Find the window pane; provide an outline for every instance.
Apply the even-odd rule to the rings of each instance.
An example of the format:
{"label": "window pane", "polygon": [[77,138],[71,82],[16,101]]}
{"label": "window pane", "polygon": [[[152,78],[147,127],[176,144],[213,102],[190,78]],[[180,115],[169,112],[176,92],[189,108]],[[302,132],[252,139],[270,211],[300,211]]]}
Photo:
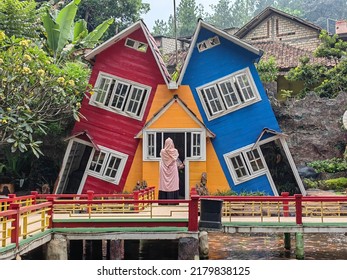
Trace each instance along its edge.
{"label": "window pane", "polygon": [[264,165],[262,161],[259,153],[258,150],[253,150],[246,152],[248,160],[249,160],[250,165],[253,172],[263,169],[264,169]]}
{"label": "window pane", "polygon": [[227,107],[231,107],[240,103],[240,101],[236,92],[232,85],[231,81],[227,81],[219,84],[221,90],[222,96],[225,102],[226,106]]}
{"label": "window pane", "polygon": [[255,95],[253,91],[248,78],[246,74],[242,74],[237,76],[237,82],[244,100],[246,101],[255,97]]}
{"label": "window pane", "polygon": [[118,169],[121,161],[122,160],[112,155],[111,154],[108,162],[107,165],[105,172],[105,176],[112,178],[115,178],[117,174]]}
{"label": "window pane", "polygon": [[148,156],[153,157],[155,156],[155,137],[154,139],[155,134],[152,133],[147,135],[148,139],[147,137],[148,147]]}
{"label": "window pane", "polygon": [[103,163],[105,159],[106,154],[103,152],[99,151],[95,151],[92,159],[91,164],[89,169],[96,172],[100,173]]}
{"label": "window pane", "polygon": [[200,133],[192,133],[192,156],[194,156],[196,157],[201,155],[201,137]]}
{"label": "window pane", "polygon": [[135,41],[131,39],[127,38],[126,43],[126,45],[130,47],[134,47],[135,43]]}
{"label": "window pane", "polygon": [[207,105],[211,110],[212,114],[214,114],[222,111],[223,109],[221,102],[221,100],[219,99],[217,91],[215,86],[204,89]]}
{"label": "window pane", "polygon": [[211,46],[219,45],[220,44],[219,37],[217,36],[214,37],[209,39],[209,42]]}
{"label": "window pane", "polygon": [[132,89],[131,95],[130,93],[129,103],[127,107],[126,111],[133,114],[138,115],[138,112],[140,108],[140,102],[141,102],[144,91],[144,90],[134,87]]}
{"label": "window pane", "polygon": [[117,82],[117,86],[116,87],[111,105],[111,107],[121,110],[123,109],[125,103],[126,97],[129,87],[129,85],[121,82]]}
{"label": "window pane", "polygon": [[238,178],[242,178],[243,177],[248,176],[248,173],[242,158],[241,159],[241,155],[236,155],[238,156],[233,157],[230,159],[236,174]]}
{"label": "window pane", "polygon": [[111,83],[111,79],[107,78],[102,78],[97,88],[96,89],[96,94],[95,101],[100,103],[104,103],[107,92],[108,94],[110,83]]}

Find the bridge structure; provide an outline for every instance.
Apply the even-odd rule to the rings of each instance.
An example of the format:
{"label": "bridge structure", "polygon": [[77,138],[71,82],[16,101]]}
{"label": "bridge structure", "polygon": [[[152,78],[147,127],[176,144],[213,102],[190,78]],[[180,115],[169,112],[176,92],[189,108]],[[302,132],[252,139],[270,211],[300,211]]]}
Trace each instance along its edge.
{"label": "bridge structure", "polygon": [[96,194],[91,191],[85,194],[74,195],[70,194],[39,194],[35,192],[25,196],[17,196],[12,194],[7,198],[0,199],[0,259],[19,259],[24,255],[41,246],[46,246],[46,259],[68,259],[68,243],[104,240],[109,259],[124,259],[124,240],[178,240],[178,259],[198,259],[202,254],[206,242],[206,232],[213,230],[228,233],[283,233],[285,250],[291,248],[291,234],[295,234],[295,250],[297,259],[304,259],[304,233],[347,233],[347,196],[320,196],[314,197],[298,195],[290,196],[286,192],[279,196],[198,196],[192,192],[190,200],[155,200],[154,186],[128,194]]}

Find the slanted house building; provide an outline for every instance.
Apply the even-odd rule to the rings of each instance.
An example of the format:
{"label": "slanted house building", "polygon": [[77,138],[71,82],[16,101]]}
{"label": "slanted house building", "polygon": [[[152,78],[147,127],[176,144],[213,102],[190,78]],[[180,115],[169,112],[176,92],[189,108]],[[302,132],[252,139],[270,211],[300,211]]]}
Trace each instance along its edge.
{"label": "slanted house building", "polygon": [[163,61],[155,41],[144,23],[139,21],[91,51],[86,57],[93,65],[90,81],[94,88],[94,94],[88,93],[82,104],[81,113],[85,118],[75,124],[70,137],[55,191],[55,193],[84,193],[90,189],[98,193],[108,193],[132,191],[138,182],[145,182],[149,186],[155,186],[158,192],[160,151],[167,136],[172,138],[186,167],[180,173],[180,197],[189,199],[190,189],[199,183],[203,173],[207,173],[207,186],[210,194],[231,190],[238,192],[262,192],[269,195],[278,195],[283,191],[306,194],[285,140],[287,136],[282,133],[273,112],[255,67],[254,63],[260,59],[263,52],[237,38],[200,20],[198,23],[178,80],[172,80]]}

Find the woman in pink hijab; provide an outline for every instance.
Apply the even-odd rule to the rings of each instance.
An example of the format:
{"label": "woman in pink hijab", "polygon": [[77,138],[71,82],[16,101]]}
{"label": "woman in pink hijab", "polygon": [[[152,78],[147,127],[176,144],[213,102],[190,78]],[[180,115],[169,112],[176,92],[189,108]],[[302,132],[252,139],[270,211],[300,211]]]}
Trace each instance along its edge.
{"label": "woman in pink hijab", "polygon": [[179,185],[179,178],[178,173],[177,160],[179,155],[178,151],[175,147],[172,138],[166,138],[164,147],[160,153],[161,158],[160,165],[160,169],[159,192],[159,199],[178,199]]}

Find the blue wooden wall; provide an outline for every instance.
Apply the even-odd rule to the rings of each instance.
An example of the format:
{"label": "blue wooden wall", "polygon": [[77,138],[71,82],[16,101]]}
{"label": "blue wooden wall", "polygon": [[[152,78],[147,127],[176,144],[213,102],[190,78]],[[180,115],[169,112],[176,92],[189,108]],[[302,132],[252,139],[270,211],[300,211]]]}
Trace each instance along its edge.
{"label": "blue wooden wall", "polygon": [[[219,36],[220,41],[220,45],[214,47],[200,53],[195,46],[191,57],[182,81],[182,85],[189,85],[193,93],[204,122],[211,131],[216,134],[216,138],[212,140],[213,145],[218,157],[226,177],[233,190],[237,192],[250,191],[262,191],[272,196],[273,194],[271,187],[265,175],[256,178],[235,186],[225,162],[223,155],[230,152],[253,143],[255,143],[263,128],[267,127],[280,132],[280,129],[256,69],[254,63],[260,56],[234,43]],[[234,72],[249,67],[255,83],[261,97],[261,101],[210,121],[207,118],[197,93],[196,88],[213,81],[233,73]],[[217,35],[207,29],[201,28],[198,36],[197,43]],[[212,178],[214,174],[208,174]]]}

